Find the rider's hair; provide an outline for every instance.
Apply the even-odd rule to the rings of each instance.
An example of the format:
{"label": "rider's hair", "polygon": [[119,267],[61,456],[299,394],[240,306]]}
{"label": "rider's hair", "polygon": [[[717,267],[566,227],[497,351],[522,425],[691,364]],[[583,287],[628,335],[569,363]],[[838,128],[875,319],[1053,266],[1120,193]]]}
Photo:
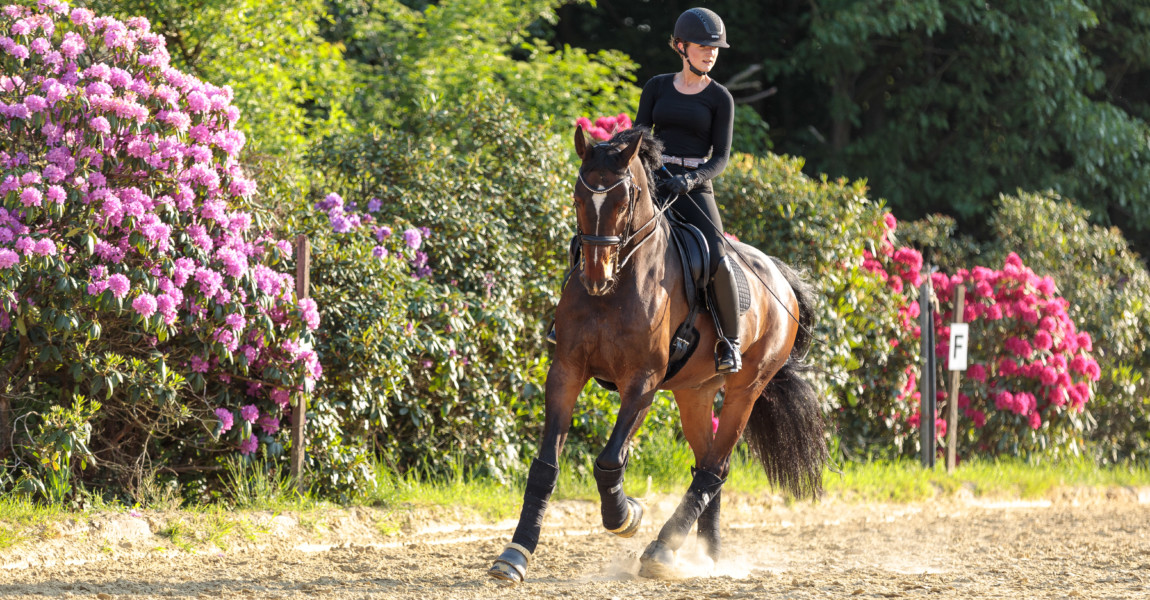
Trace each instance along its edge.
{"label": "rider's hair", "polygon": [[672,35],[669,40],[668,45],[677,53],[675,54],[680,54],[680,45],[682,45],[682,51],[685,52],[689,46],[690,43],[683,39]]}

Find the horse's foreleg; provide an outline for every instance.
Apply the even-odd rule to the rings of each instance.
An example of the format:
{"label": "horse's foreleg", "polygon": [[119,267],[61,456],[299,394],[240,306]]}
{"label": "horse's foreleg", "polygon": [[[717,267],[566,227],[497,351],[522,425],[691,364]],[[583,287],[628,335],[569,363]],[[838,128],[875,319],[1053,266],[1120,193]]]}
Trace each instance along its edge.
{"label": "horse's foreleg", "polygon": [[648,412],[656,390],[645,391],[641,388],[628,390],[622,396],[621,407],[612,433],[604,449],[598,457],[594,466],[594,474],[601,499],[601,510],[604,527],[610,532],[623,537],[632,537],[641,524],[644,509],[638,500],[625,496],[623,484],[630,441]]}
{"label": "horse's foreleg", "polygon": [[558,478],[558,460],[569,429],[574,405],[586,378],[581,379],[569,368],[565,368],[557,361],[552,365],[547,378],[546,389],[544,430],[538,457],[534,459],[529,470],[520,518],[511,542],[495,561],[488,573],[491,577],[513,584],[523,581],[528,565],[537,546],[544,516],[550,496],[554,489]]}

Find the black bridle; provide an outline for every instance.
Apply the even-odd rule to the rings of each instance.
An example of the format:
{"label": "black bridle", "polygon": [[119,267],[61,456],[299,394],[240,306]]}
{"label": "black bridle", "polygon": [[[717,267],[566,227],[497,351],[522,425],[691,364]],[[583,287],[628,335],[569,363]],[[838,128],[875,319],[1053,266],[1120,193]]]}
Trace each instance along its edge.
{"label": "black bridle", "polygon": [[[578,236],[583,246],[600,246],[615,247],[619,253],[644,230],[658,219],[669,207],[672,202],[667,202],[663,207],[655,211],[654,215],[645,223],[636,229],[632,230],[632,226],[637,202],[642,192],[639,186],[632,186],[633,175],[629,168],[625,174],[617,181],[609,186],[600,188],[590,186],[583,177],[582,170],[578,175],[578,182],[594,194],[606,193],[621,185],[623,185],[628,197],[628,208],[627,225],[625,229],[625,236],[612,235],[608,236],[584,234],[580,228]],[[621,270],[638,249],[653,236],[647,235],[637,243],[619,264],[617,269]]]}

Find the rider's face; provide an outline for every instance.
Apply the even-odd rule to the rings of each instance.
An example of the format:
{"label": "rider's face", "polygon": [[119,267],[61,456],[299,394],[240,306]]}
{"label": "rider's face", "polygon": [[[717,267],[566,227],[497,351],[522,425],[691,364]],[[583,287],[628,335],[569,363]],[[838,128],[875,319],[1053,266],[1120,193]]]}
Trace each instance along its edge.
{"label": "rider's face", "polygon": [[717,61],[719,47],[703,46],[693,43],[687,42],[686,47],[687,57],[693,65],[700,70],[706,72],[711,70]]}

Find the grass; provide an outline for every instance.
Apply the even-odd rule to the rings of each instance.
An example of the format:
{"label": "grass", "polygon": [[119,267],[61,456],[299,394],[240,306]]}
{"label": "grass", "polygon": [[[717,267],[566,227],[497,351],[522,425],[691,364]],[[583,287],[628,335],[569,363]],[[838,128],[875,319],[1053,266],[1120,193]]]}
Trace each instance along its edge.
{"label": "grass", "polygon": [[[1015,498],[1027,499],[1044,497],[1062,488],[1133,487],[1150,486],[1150,465],[1134,465],[1099,468],[1086,460],[1031,463],[1019,459],[973,460],[959,465],[953,474],[948,474],[941,463],[933,469],[924,469],[916,459],[843,464],[840,473],[824,471],[824,487],[827,495],[848,501],[906,503],[949,497],[964,489],[976,497]],[[380,487],[392,490],[375,496],[376,502],[393,508],[446,506],[471,510],[488,519],[503,519],[516,517],[522,500],[523,479],[503,486],[491,479],[470,477],[460,469],[449,478],[427,481],[414,477],[396,477],[380,471]],[[689,467],[694,462],[690,450],[671,441],[650,443],[629,462],[625,485],[626,494],[639,497],[655,494],[678,494],[684,492],[690,481]],[[740,450],[731,459],[731,471],[723,489],[742,494],[774,493],[760,465]],[[553,499],[598,500],[598,493],[589,466],[564,459]]]}
{"label": "grass", "polygon": [[[365,503],[387,507],[394,511],[408,507],[418,508],[448,507],[465,509],[486,520],[500,520],[514,517],[518,512],[523,489],[521,480],[509,486],[491,478],[475,477],[455,460],[446,476],[428,478],[423,474],[412,472],[401,475],[395,473],[382,464],[375,466],[376,485],[363,499]],[[397,521],[386,518],[378,523],[380,531],[398,531]]]}
{"label": "grass", "polygon": [[64,513],[63,509],[56,506],[50,506],[41,505],[20,497],[0,495],[0,551],[36,537],[36,529],[42,525],[50,523],[53,519]]}

